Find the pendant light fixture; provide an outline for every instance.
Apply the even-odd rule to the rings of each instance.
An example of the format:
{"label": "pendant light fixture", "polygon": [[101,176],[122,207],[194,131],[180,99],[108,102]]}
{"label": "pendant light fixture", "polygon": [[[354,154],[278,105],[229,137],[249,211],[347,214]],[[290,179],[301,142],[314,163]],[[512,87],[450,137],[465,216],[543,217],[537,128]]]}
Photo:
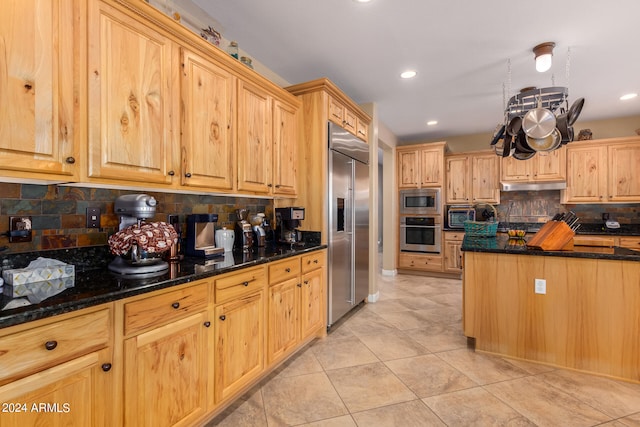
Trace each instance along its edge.
{"label": "pendant light fixture", "polygon": [[533,48],[533,52],[535,56],[536,68],[537,72],[546,72],[551,68],[552,62],[553,49],[555,46],[555,42],[546,42],[538,45]]}

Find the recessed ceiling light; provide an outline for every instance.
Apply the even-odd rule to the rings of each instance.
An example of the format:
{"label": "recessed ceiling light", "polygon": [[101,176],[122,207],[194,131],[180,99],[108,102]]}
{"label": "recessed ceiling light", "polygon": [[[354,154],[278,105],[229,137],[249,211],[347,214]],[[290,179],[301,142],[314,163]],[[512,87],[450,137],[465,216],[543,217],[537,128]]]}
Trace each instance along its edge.
{"label": "recessed ceiling light", "polygon": [[439,122],[435,120],[430,120],[432,121],[428,121],[427,124],[428,126],[432,126],[437,124]]}
{"label": "recessed ceiling light", "polygon": [[355,2],[362,3],[366,3],[372,1],[370,0],[354,0]]}
{"label": "recessed ceiling light", "polygon": [[409,70],[402,72],[400,75],[401,78],[406,79],[412,78],[416,76],[417,74],[417,72],[412,70]]}
{"label": "recessed ceiling light", "polygon": [[638,96],[638,94],[636,93],[628,93],[630,94],[626,94],[620,97],[620,100],[627,100],[632,99]]}

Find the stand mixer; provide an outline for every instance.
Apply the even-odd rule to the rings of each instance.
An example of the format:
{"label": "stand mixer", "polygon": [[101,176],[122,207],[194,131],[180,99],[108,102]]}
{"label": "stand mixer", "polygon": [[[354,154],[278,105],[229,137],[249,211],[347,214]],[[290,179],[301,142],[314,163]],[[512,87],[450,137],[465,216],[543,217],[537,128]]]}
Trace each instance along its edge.
{"label": "stand mixer", "polygon": [[[169,264],[162,259],[163,252],[148,252],[141,249],[137,244],[133,244],[125,255],[118,256],[109,264],[108,269],[115,273],[133,278],[143,278],[152,277],[164,274],[169,269]],[[119,196],[115,201],[114,206],[114,211],[119,217],[119,232],[133,225],[140,227],[145,219],[151,218],[155,215],[157,202],[154,197],[144,194],[131,194]],[[115,247],[118,243],[111,240],[109,242],[113,253]]]}

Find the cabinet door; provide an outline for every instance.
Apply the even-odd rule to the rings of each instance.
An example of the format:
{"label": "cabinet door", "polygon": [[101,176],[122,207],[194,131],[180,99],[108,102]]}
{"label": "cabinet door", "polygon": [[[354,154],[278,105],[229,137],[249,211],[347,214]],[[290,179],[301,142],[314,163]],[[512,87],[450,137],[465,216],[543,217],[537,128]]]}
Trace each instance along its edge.
{"label": "cabinet door", "polygon": [[499,203],[500,199],[500,185],[499,181],[500,175],[499,169],[500,163],[500,158],[494,154],[486,155],[474,155],[472,158],[472,188],[473,202]]}
{"label": "cabinet door", "polygon": [[332,97],[329,97],[328,102],[328,110],[329,120],[339,125],[340,126],[344,127],[345,106],[341,103]]}
{"label": "cabinet door", "polygon": [[215,307],[215,345],[216,349],[215,360],[215,394],[217,403],[227,399],[262,373],[264,366],[264,329],[263,292],[261,291]]}
{"label": "cabinet door", "polygon": [[451,272],[458,273],[462,271],[461,258],[461,249],[462,241],[444,241],[444,268],[446,272]]}
{"label": "cabinet door", "polygon": [[73,30],[73,3],[66,0],[3,0],[0,16],[0,115],[0,169],[29,173],[19,175],[30,177],[33,173],[62,175],[69,179],[76,176],[75,160],[77,156],[73,144],[74,133],[73,64],[74,53]]}
{"label": "cabinet door", "polygon": [[442,177],[443,161],[443,151],[440,149],[436,150],[420,150],[420,182],[421,186],[441,186],[443,181]]}
{"label": "cabinet door", "polygon": [[289,351],[295,347],[299,340],[298,325],[299,301],[299,294],[301,285],[300,278],[297,277],[269,287],[268,308],[268,322],[267,363],[270,364],[281,359],[287,355]]}
{"label": "cabinet door", "polygon": [[276,100],[274,103],[274,108],[273,112],[274,118],[274,140],[273,153],[274,159],[273,182],[274,184],[273,193],[277,195],[282,195],[295,196],[297,193],[297,171],[298,161],[297,156],[298,134],[298,117],[296,108],[280,101]]}
{"label": "cabinet door", "polygon": [[577,146],[567,148],[567,187],[564,191],[564,202],[590,202],[595,203],[607,201],[606,168],[606,147],[600,147],[591,145],[583,147]]}
{"label": "cabinet door", "polygon": [[114,377],[111,367],[111,349],[103,349],[77,358],[13,382],[0,386],[0,402],[7,406],[0,417],[0,424],[4,427],[43,426],[114,426],[120,423],[116,412],[112,410],[113,402],[116,397],[113,392]]}
{"label": "cabinet door", "polygon": [[269,194],[273,186],[272,177],[272,117],[271,96],[266,92],[258,87],[239,80],[238,88],[238,190],[265,194]]}
{"label": "cabinet door", "polygon": [[353,134],[356,135],[357,118],[355,114],[351,111],[349,109],[345,108],[344,113],[344,121],[342,126],[347,130]]}
{"label": "cabinet door", "polygon": [[419,183],[419,153],[416,149],[411,151],[398,151],[397,155],[398,183],[398,188],[417,188]]}
{"label": "cabinet door", "polygon": [[233,120],[235,79],[233,75],[206,59],[187,50],[182,50],[182,96],[183,104],[181,134],[182,175],[181,180],[182,185],[224,190],[233,190],[234,176],[234,133]]}
{"label": "cabinet door", "polygon": [[623,202],[640,202],[640,147],[636,144],[608,145],[608,181],[609,187],[608,191],[609,201]]}
{"label": "cabinet door", "polygon": [[452,204],[467,204],[471,202],[470,189],[471,191],[471,183],[469,182],[470,172],[470,164],[469,157],[465,156],[455,157],[446,159],[446,202]]}
{"label": "cabinet door", "polygon": [[301,333],[301,339],[305,339],[311,335],[315,334],[326,325],[324,318],[325,309],[324,298],[325,268],[320,268],[307,273],[302,276],[301,299],[300,321]]}
{"label": "cabinet door", "polygon": [[89,115],[88,172],[89,177],[166,184],[171,184],[174,172],[172,164],[173,132],[171,117],[179,109],[173,105],[180,99],[175,92],[179,86],[173,82],[173,73],[177,79],[177,50],[168,38],[100,1],[91,1],[89,5],[89,36],[88,65],[89,69],[88,104]]}
{"label": "cabinet door", "polygon": [[537,154],[533,159],[525,160],[518,160],[513,157],[506,157],[501,159],[501,178],[503,181],[514,182],[525,182],[531,180],[532,170],[533,165],[531,164],[535,161]]}
{"label": "cabinet door", "polygon": [[562,180],[566,179],[566,147],[562,147],[558,149],[550,152],[542,152],[538,153],[534,156],[535,164],[534,175],[533,179],[536,181],[543,181]]}
{"label": "cabinet door", "polygon": [[210,330],[206,325],[206,317],[204,313],[199,313],[126,340],[124,344],[124,392],[125,426],[161,426],[190,425],[206,412],[207,374],[207,334]]}

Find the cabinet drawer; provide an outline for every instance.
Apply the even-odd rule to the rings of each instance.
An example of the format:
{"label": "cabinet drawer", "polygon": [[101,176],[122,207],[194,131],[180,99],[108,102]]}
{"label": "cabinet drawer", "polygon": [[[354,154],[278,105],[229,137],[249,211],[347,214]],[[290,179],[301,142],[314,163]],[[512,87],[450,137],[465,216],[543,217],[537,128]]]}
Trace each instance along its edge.
{"label": "cabinet drawer", "polygon": [[0,384],[8,380],[12,380],[53,366],[111,345],[112,336],[111,331],[112,325],[110,308],[77,316],[31,329],[0,337]]}
{"label": "cabinet drawer", "polygon": [[640,237],[620,237],[619,240],[619,246],[630,249],[636,250],[640,250]]}
{"label": "cabinet drawer", "polygon": [[197,285],[149,297],[125,304],[124,307],[124,334],[129,335],[152,327],[156,327],[187,316],[207,308],[208,301],[207,294],[207,290],[208,282]]}
{"label": "cabinet drawer", "polygon": [[399,259],[399,268],[408,268],[432,271],[442,271],[442,257],[440,256],[419,255],[409,254],[400,254]]}
{"label": "cabinet drawer", "polygon": [[269,274],[269,283],[274,284],[282,282],[299,276],[301,271],[300,262],[300,256],[279,261],[268,264]]}
{"label": "cabinet drawer", "polygon": [[310,254],[302,256],[302,272],[305,273],[314,270],[318,268],[324,267],[326,262],[325,251],[320,251]]}
{"label": "cabinet drawer", "polygon": [[464,232],[445,232],[444,235],[444,239],[450,241],[462,241],[464,238]]}
{"label": "cabinet drawer", "polygon": [[265,267],[257,267],[226,275],[215,280],[215,300],[216,304],[224,302],[253,292],[265,286],[266,282],[266,274]]}

